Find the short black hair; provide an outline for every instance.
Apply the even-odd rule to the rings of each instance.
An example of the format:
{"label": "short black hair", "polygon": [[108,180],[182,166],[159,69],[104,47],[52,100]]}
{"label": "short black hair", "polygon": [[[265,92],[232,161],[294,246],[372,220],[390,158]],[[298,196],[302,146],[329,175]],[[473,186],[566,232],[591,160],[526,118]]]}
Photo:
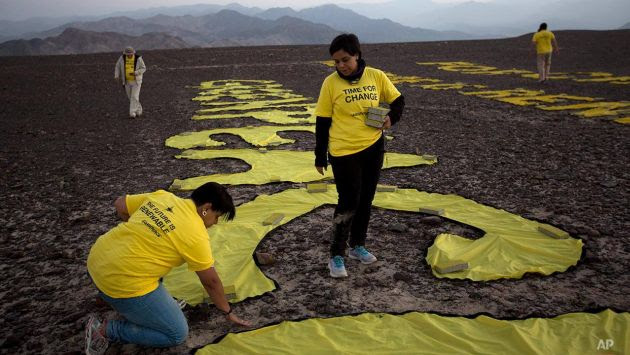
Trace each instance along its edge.
{"label": "short black hair", "polygon": [[543,22],[543,23],[540,24],[538,31],[545,30],[547,29],[547,24]]}
{"label": "short black hair", "polygon": [[195,189],[191,194],[191,198],[197,207],[207,203],[212,203],[212,210],[222,214],[224,220],[232,220],[235,216],[235,207],[232,198],[224,186],[215,182],[208,182]]}
{"label": "short black hair", "polygon": [[336,52],[340,50],[344,50],[346,52],[351,55],[358,55],[359,59],[361,58],[361,52],[360,45],[358,37],[354,34],[350,33],[351,34],[342,34],[335,37],[331,43],[329,48],[329,52],[331,56]]}

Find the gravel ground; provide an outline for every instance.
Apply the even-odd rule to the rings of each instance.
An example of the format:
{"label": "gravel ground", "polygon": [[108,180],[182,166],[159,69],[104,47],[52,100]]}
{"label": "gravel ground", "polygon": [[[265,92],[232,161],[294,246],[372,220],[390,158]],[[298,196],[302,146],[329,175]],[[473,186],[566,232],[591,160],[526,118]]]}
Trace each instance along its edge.
{"label": "gravel ground", "polygon": [[[566,313],[610,308],[620,311],[630,311],[630,202],[630,127],[603,119],[581,119],[564,111],[550,112],[459,94],[456,90],[432,91],[400,84],[408,106],[400,123],[391,130],[387,151],[405,153],[423,152],[438,155],[439,164],[382,171],[382,182],[425,191],[457,195],[534,220],[555,225],[584,241],[584,252],[577,266],[551,276],[525,275],[522,279],[479,282],[435,278],[423,258],[438,233],[449,232],[473,238],[482,237],[478,230],[447,220],[427,225],[421,215],[374,209],[367,241],[381,261],[365,268],[349,262],[350,278],[332,281],[326,267],[328,244],[327,230],[334,207],[325,206],[274,230],[259,244],[259,250],[273,253],[279,262],[261,269],[281,287],[275,291],[237,304],[238,313],[259,327],[286,320],[375,312],[423,311],[468,316],[484,313],[502,319],[555,316]],[[112,79],[117,53],[91,55],[0,58],[1,130],[0,279],[0,353],[77,353],[83,350],[83,327],[90,311],[112,317],[114,312],[96,301],[96,292],[86,274],[85,261],[95,239],[117,223],[112,204],[116,196],[168,188],[173,179],[219,172],[234,172],[246,169],[246,163],[229,160],[206,162],[172,158],[179,150],[164,147],[166,138],[186,131],[264,123],[251,119],[190,121],[198,107],[196,86],[202,81],[225,79],[272,79],[297,93],[315,99],[329,68],[316,62],[328,59],[327,46],[295,46],[291,47],[230,48],[150,51],[143,53],[148,67],[141,95],[146,117],[128,120],[124,92]],[[499,67],[535,70],[535,59],[529,52],[529,36],[501,40],[364,45],[364,57],[368,64],[399,75],[412,75],[484,85],[498,89],[526,88],[619,101],[628,100],[629,86],[561,80],[542,85],[517,76],[485,76],[448,72],[414,63],[434,61],[466,61]],[[569,31],[556,33],[562,52],[554,57],[553,72],[601,71],[630,76],[630,31]],[[186,344],[170,349],[145,349],[130,345],[112,345],[107,354],[183,354],[228,332],[243,330],[226,323],[214,306],[203,305],[186,309],[191,332]],[[263,193],[281,192],[292,184],[278,183],[261,186],[234,186],[229,189],[237,201],[246,202]],[[313,150],[314,135],[294,132],[281,135],[298,140],[284,149]],[[249,144],[234,136],[220,135],[229,148],[250,148]],[[407,231],[397,232],[392,225],[402,223]]]}

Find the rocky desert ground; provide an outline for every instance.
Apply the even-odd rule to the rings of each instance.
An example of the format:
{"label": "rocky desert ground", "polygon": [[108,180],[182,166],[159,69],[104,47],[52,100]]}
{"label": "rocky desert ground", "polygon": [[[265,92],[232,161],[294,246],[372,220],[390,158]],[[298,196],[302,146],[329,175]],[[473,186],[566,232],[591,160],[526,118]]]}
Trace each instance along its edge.
{"label": "rocky desert ground", "polygon": [[[527,274],[522,278],[480,282],[434,278],[424,258],[438,233],[451,232],[471,238],[482,237],[478,230],[444,219],[427,223],[420,214],[373,209],[368,242],[381,261],[367,268],[349,264],[349,279],[332,280],[327,271],[328,240],[327,231],[334,207],[325,206],[276,229],[263,240],[257,250],[273,253],[278,262],[260,269],[280,286],[274,291],[236,304],[236,310],[257,328],[283,321],[361,313],[417,311],[469,316],[483,313],[499,319],[550,317],[572,312],[607,309],[630,311],[630,126],[604,118],[581,118],[566,110],[547,111],[464,94],[456,90],[428,90],[403,83],[397,85],[408,103],[401,121],[388,133],[396,138],[387,142],[387,151],[405,153],[422,152],[438,156],[439,164],[384,170],[381,183],[445,194],[454,194],[534,220],[553,225],[584,241],[583,254],[576,266],[549,276]],[[129,120],[124,90],[113,82],[113,68],[119,53],[80,55],[0,58],[1,97],[0,203],[0,353],[74,354],[83,352],[84,324],[90,312],[112,317],[116,314],[96,300],[96,291],[86,273],[85,261],[93,241],[117,223],[112,204],[116,196],[168,188],[174,178],[247,170],[247,165],[238,160],[198,161],[173,158],[180,150],[165,147],[165,139],[185,131],[263,124],[252,118],[194,121],[190,119],[200,107],[194,98],[202,81],[229,79],[272,79],[298,94],[316,99],[323,79],[332,69],[319,63],[329,59],[326,46],[216,48],[148,51],[142,53],[148,68],[140,97],[146,113],[141,119]],[[394,74],[484,85],[497,89],[525,89],[590,97],[615,102],[630,101],[630,85],[553,79],[544,84],[516,75],[475,75],[441,70],[435,66],[418,66],[417,62],[464,61],[506,69],[536,70],[528,35],[512,39],[364,45],[363,55],[368,64]],[[553,58],[552,72],[607,72],[619,76],[630,76],[630,30],[620,31],[561,31],[556,33],[562,52]],[[107,354],[182,354],[209,343],[226,333],[245,330],[228,324],[212,305],[185,308],[191,330],[187,343],[171,349],[145,349],[130,345],[111,345]],[[264,185],[231,186],[229,190],[239,204],[261,195],[282,191],[293,184],[281,182]],[[314,135],[303,131],[280,134],[297,141],[284,148],[307,151],[314,149]],[[229,148],[252,148],[248,143],[236,136],[219,135]]]}

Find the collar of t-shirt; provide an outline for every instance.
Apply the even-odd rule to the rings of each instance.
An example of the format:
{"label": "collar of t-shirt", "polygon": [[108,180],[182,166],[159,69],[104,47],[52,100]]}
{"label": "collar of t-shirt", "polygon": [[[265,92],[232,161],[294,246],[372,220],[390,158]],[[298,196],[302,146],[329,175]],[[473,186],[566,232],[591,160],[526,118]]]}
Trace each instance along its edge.
{"label": "collar of t-shirt", "polygon": [[366,61],[365,63],[364,59],[360,58],[357,63],[358,64],[358,68],[357,69],[354,73],[347,76],[343,74],[337,69],[337,72],[340,77],[348,81],[352,84],[356,84],[361,78],[363,73],[366,66]]}

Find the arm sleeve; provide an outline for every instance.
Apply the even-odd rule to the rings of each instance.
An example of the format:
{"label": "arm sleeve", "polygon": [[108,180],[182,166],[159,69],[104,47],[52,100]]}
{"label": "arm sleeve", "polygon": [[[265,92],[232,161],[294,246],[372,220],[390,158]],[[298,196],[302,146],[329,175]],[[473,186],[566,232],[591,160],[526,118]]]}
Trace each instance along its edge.
{"label": "arm sleeve", "polygon": [[400,119],[402,115],[405,104],[404,97],[403,95],[399,95],[390,105],[390,111],[389,115],[391,122],[392,125],[396,124]]}
{"label": "arm sleeve", "polygon": [[390,104],[397,98],[402,95],[382,70],[380,73],[380,102],[384,102]]}
{"label": "arm sleeve", "polygon": [[116,63],[115,67],[114,76],[115,79],[119,78],[120,67],[121,63],[121,59],[120,57]]}
{"label": "arm sleeve", "polygon": [[137,74],[141,75],[146,71],[146,67],[142,57],[139,57],[137,63],[137,71],[136,69]]}
{"label": "arm sleeve", "polygon": [[144,194],[126,195],[125,201],[128,213],[130,216],[143,204],[146,199],[150,194],[146,193]]}
{"label": "arm sleeve", "polygon": [[321,88],[318,100],[316,105],[315,114],[316,116],[327,117],[333,117],[333,100],[330,89],[330,81],[327,77],[324,81]]}
{"label": "arm sleeve", "polygon": [[202,271],[214,266],[215,261],[213,257],[210,245],[210,241],[205,233],[205,239],[200,239],[200,242],[193,246],[181,252],[183,258],[186,262],[188,266],[188,270],[193,271]]}
{"label": "arm sleeve", "polygon": [[329,130],[331,126],[332,122],[332,117],[324,117],[318,116],[316,119],[316,135],[315,158],[315,166],[320,167],[327,167],[327,154],[329,138]]}

